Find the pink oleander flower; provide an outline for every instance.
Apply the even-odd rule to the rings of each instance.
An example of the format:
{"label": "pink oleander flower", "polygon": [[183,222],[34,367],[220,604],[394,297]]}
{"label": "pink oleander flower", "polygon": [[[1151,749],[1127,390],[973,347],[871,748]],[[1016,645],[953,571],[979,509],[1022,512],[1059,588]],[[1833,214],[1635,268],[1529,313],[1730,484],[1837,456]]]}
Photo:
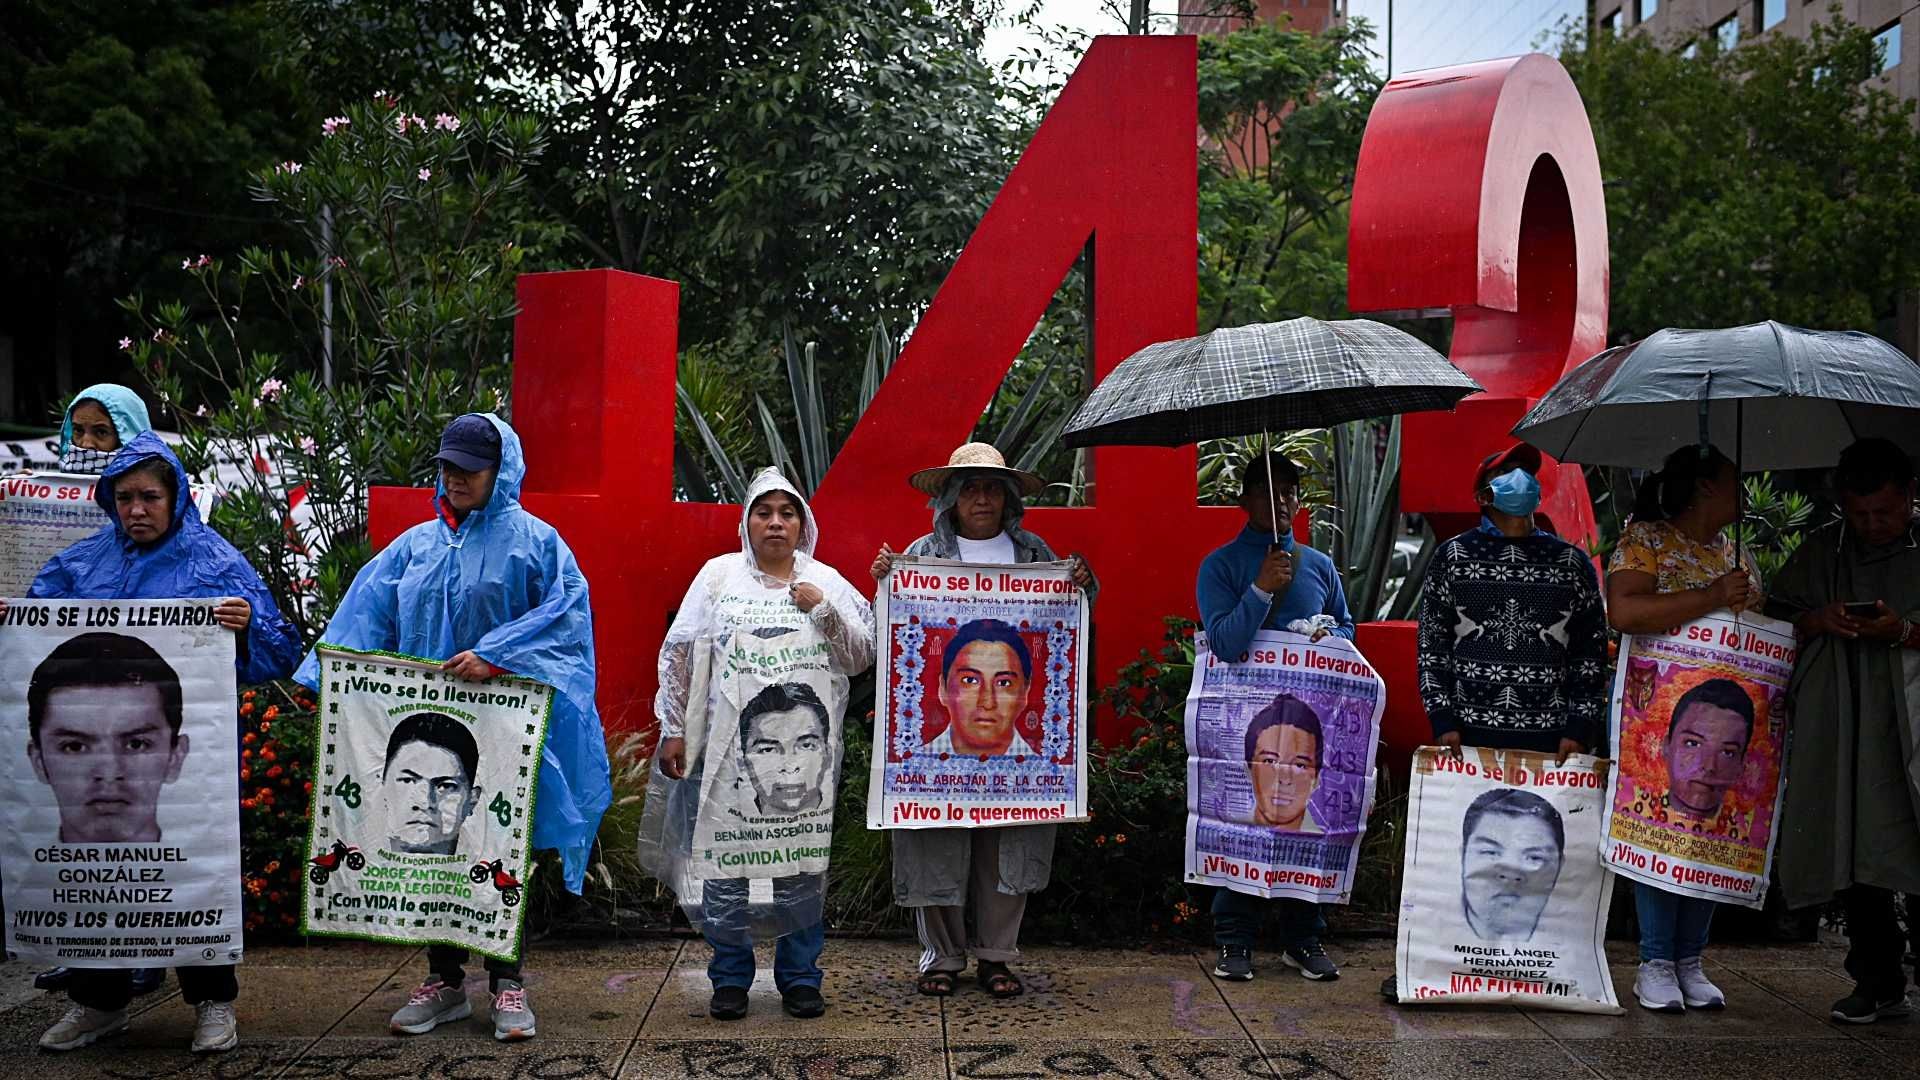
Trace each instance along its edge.
{"label": "pink oleander flower", "polygon": [[203,268],[211,264],[211,258],[205,254],[201,254],[195,262],[195,267]]}
{"label": "pink oleander flower", "polygon": [[258,397],[254,397],[251,403],[253,408],[257,409],[261,407],[262,403],[261,399]]}
{"label": "pink oleander flower", "polygon": [[196,408],[195,415],[198,417],[205,417],[209,414],[209,410],[205,404],[202,404]]}
{"label": "pink oleander flower", "polygon": [[436,129],[451,131],[457,131],[462,123],[456,116],[444,113],[434,116],[434,125]]}
{"label": "pink oleander flower", "polygon": [[350,118],[345,116],[337,116],[324,119],[322,125],[323,135],[331,137],[336,134],[340,128],[350,126],[351,122]]}
{"label": "pink oleander flower", "polygon": [[296,161],[286,161],[276,165],[275,171],[291,174],[297,174],[302,171],[303,165]]}
{"label": "pink oleander flower", "polygon": [[339,268],[344,268],[346,265],[346,261],[343,256],[331,256],[327,261],[332,267]]}
{"label": "pink oleander flower", "polygon": [[317,453],[317,443],[311,436],[303,436],[299,441],[298,445],[301,451],[311,457]]}
{"label": "pink oleander flower", "polygon": [[303,287],[305,280],[303,276],[297,275],[292,284],[292,288],[297,290]]}
{"label": "pink oleander flower", "polygon": [[132,339],[129,337],[123,337],[119,339],[118,345],[119,349],[123,351],[130,350],[132,346]]}
{"label": "pink oleander flower", "polygon": [[418,170],[417,176],[419,180],[424,181],[430,180],[432,175],[431,168],[423,167]]}
{"label": "pink oleander flower", "polygon": [[405,114],[396,115],[395,122],[396,129],[399,133],[404,134],[409,130],[410,118]]}
{"label": "pink oleander flower", "polygon": [[152,340],[156,342],[162,342],[168,335],[166,328],[157,328],[153,335]]}
{"label": "pink oleander flower", "polygon": [[268,401],[274,400],[284,391],[285,385],[282,381],[276,378],[268,378],[261,384],[260,397]]}
{"label": "pink oleander flower", "polygon": [[193,267],[193,261],[190,259],[184,259],[181,265],[181,269],[190,271]]}

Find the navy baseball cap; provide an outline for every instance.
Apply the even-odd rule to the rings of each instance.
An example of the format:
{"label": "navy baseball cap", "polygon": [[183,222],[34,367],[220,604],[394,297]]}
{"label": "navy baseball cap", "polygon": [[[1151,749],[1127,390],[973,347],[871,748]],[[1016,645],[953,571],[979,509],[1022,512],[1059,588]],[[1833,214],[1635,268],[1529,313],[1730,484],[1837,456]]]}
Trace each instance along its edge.
{"label": "navy baseball cap", "polygon": [[478,472],[498,467],[501,459],[501,438],[499,432],[485,416],[477,413],[461,415],[450,423],[443,433],[439,450],[434,459],[467,472]]}

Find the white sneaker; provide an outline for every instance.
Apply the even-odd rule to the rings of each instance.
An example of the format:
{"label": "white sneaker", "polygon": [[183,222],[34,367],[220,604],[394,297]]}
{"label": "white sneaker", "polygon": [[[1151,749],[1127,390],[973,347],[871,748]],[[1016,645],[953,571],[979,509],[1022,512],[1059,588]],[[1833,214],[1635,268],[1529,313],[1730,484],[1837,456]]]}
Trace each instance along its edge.
{"label": "white sneaker", "polygon": [[1676,966],[1673,961],[1650,960],[1640,963],[1635,985],[1635,994],[1641,1007],[1654,1011],[1675,1013],[1684,1012],[1686,1003],[1677,977]]}
{"label": "white sneaker", "polygon": [[1678,983],[1681,989],[1685,1007],[1714,1010],[1726,1008],[1725,994],[1704,974],[1701,958],[1697,956],[1678,961],[1675,966]]}
{"label": "white sneaker", "polygon": [[129,1016],[126,1010],[105,1011],[74,1004],[61,1019],[43,1033],[38,1044],[43,1050],[66,1051],[88,1046],[99,1039],[125,1032],[129,1025]]}
{"label": "white sneaker", "polygon": [[196,1025],[190,1050],[195,1053],[216,1053],[230,1050],[238,1044],[237,1015],[232,1002],[215,1002],[208,1001],[195,1004]]}

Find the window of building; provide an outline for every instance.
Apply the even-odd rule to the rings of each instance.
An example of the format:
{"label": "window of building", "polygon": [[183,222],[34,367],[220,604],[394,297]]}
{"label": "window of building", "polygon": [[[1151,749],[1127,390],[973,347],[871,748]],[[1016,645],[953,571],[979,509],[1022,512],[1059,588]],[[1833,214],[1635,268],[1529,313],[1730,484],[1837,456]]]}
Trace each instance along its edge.
{"label": "window of building", "polygon": [[1759,27],[1760,31],[1766,31],[1777,25],[1785,19],[1787,12],[1787,0],[1760,0]]}
{"label": "window of building", "polygon": [[1874,38],[1874,43],[1880,54],[1880,71],[1885,72],[1899,65],[1901,57],[1901,25],[1896,22],[1879,31]]}
{"label": "window of building", "polygon": [[1643,23],[1657,13],[1659,6],[1659,0],[1637,0],[1637,8],[1636,23]]}
{"label": "window of building", "polygon": [[1720,49],[1724,51],[1730,51],[1736,47],[1740,39],[1740,21],[1738,16],[1734,15],[1727,18],[1714,26],[1712,31]]}
{"label": "window of building", "polygon": [[1687,60],[1692,60],[1697,58],[1699,53],[1699,46],[1697,40],[1689,43],[1682,51],[1683,58]]}
{"label": "window of building", "polygon": [[1600,28],[1604,31],[1617,36],[1621,35],[1624,29],[1624,9],[1617,9],[1602,17],[1600,21]]}

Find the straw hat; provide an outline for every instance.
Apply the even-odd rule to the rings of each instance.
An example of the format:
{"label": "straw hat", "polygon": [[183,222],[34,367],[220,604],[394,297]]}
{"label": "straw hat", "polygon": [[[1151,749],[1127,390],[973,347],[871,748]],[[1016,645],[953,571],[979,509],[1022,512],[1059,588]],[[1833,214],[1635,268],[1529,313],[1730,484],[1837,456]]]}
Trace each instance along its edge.
{"label": "straw hat", "polygon": [[1044,482],[1035,474],[1009,467],[1000,451],[990,444],[982,442],[971,442],[962,445],[953,452],[946,466],[926,469],[916,472],[909,477],[909,485],[931,496],[938,497],[942,492],[949,477],[957,472],[970,471],[998,474],[1013,482],[1023,496],[1032,496],[1044,489]]}

